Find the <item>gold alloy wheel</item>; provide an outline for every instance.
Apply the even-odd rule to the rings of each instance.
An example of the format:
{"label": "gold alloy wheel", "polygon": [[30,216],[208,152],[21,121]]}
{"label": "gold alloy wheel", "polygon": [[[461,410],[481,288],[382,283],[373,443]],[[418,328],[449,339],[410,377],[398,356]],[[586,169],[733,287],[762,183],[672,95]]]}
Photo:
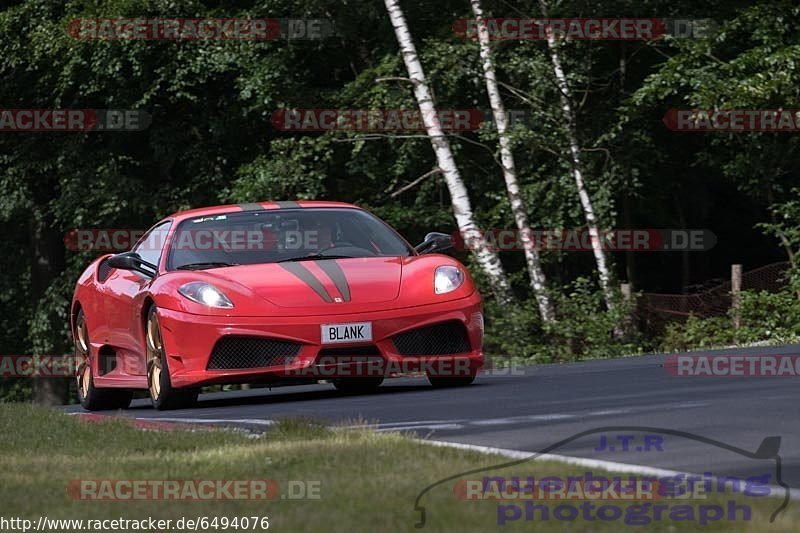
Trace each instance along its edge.
{"label": "gold alloy wheel", "polygon": [[76,325],[76,357],[79,362],[76,374],[77,385],[83,399],[88,397],[91,377],[91,370],[89,358],[89,353],[88,328],[86,324],[85,316],[80,312]]}
{"label": "gold alloy wheel", "polygon": [[157,314],[153,310],[148,317],[146,339],[147,353],[148,386],[152,400],[157,400],[161,392],[161,376],[163,369],[163,364],[164,352],[163,343],[158,322]]}

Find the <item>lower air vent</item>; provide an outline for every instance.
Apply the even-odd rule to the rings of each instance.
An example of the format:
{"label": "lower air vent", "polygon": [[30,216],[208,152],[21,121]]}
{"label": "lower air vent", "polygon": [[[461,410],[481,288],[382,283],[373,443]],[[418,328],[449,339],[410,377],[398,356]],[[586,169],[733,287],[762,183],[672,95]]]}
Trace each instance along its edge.
{"label": "lower air vent", "polygon": [[216,343],[207,367],[210,370],[259,368],[285,365],[291,363],[300,351],[301,344],[285,340],[256,337],[234,336],[227,336],[222,338]]}
{"label": "lower air vent", "polygon": [[441,355],[465,353],[470,351],[470,345],[466,328],[461,321],[448,321],[415,329],[396,335],[392,339],[396,349],[402,355]]}

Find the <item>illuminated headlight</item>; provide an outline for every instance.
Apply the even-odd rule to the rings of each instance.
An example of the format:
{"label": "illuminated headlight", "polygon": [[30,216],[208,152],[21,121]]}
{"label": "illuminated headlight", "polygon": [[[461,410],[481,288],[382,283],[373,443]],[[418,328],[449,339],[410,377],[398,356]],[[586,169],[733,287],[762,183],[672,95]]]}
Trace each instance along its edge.
{"label": "illuminated headlight", "polygon": [[204,282],[191,282],[179,287],[178,292],[185,297],[195,302],[209,307],[226,308],[232,308],[233,304],[227,296],[218,289],[212,285]]}
{"label": "illuminated headlight", "polygon": [[464,283],[464,273],[458,267],[446,265],[448,266],[440,266],[436,268],[434,279],[434,288],[436,294],[443,294],[451,292],[459,288]]}

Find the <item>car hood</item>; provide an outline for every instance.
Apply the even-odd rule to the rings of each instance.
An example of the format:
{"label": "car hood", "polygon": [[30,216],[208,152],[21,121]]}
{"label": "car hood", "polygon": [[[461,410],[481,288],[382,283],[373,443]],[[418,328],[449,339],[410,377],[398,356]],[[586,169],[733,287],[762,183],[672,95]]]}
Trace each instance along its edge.
{"label": "car hood", "polygon": [[402,278],[403,262],[401,257],[372,257],[366,258],[312,260],[308,261],[245,265],[214,270],[214,275],[245,287],[276,306],[291,308],[308,307],[315,304],[337,303],[367,304],[393,301],[399,297]]}

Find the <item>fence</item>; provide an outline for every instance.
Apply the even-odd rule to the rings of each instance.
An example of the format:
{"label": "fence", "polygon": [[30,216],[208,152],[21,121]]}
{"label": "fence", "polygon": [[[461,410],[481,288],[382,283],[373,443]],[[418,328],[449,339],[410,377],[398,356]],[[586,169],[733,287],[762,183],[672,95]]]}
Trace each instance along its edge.
{"label": "fence", "polygon": [[[732,283],[728,281],[712,288],[698,293],[680,295],[647,293],[641,294],[637,301],[637,315],[647,323],[650,330],[661,330],[666,323],[683,320],[691,315],[701,317],[724,316],[730,310],[732,302],[731,295]],[[786,286],[785,275],[791,265],[787,262],[780,262],[761,267],[743,274],[741,278],[741,290],[748,290],[774,292],[778,292]]]}

